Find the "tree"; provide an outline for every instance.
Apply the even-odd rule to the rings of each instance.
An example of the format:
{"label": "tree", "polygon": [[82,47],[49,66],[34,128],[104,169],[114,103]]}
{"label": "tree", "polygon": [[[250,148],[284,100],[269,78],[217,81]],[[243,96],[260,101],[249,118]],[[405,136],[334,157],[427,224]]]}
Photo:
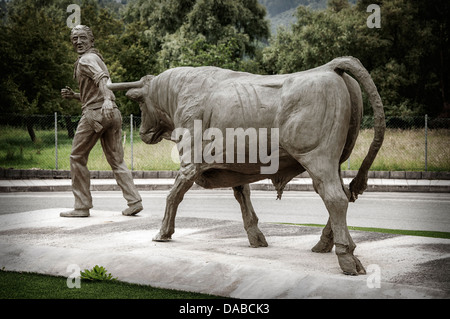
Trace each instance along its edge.
{"label": "tree", "polygon": [[[381,28],[377,31],[365,28],[365,34],[378,33],[380,39],[388,44],[381,50],[370,52],[366,51],[365,56],[372,63],[374,80],[379,83],[385,97],[388,114],[397,115],[412,115],[428,113],[434,116],[440,114],[445,107],[449,89],[448,85],[450,77],[448,60],[449,54],[449,39],[448,35],[450,7],[448,1],[434,1],[418,0],[414,1],[402,0],[386,0],[377,2],[381,8]],[[361,10],[366,9],[370,1],[362,0],[355,6]],[[441,52],[444,59],[441,61]]]}
{"label": "tree", "polygon": [[240,59],[237,54],[242,48],[235,38],[230,38],[222,40],[216,44],[210,44],[203,35],[193,35],[185,36],[182,30],[172,35],[167,36],[161,51],[158,53],[160,65],[165,69],[182,66],[191,66],[195,67],[207,65],[221,67],[236,70],[240,68]]}
{"label": "tree", "polygon": [[346,9],[350,7],[348,0],[328,0],[327,5],[329,9],[335,12],[338,12],[344,9]]}
{"label": "tree", "polygon": [[152,0],[135,0],[129,2],[123,13],[123,17],[126,24],[131,24],[136,23],[144,30],[151,34],[155,37],[155,41],[161,41],[167,34],[171,34],[177,31],[185,21],[187,15],[192,9],[197,0],[168,0],[164,1]]}
{"label": "tree", "polygon": [[309,69],[325,63],[336,57],[346,55],[351,55],[352,51],[353,45],[357,38],[354,22],[355,18],[347,19],[349,9],[343,9],[338,12],[330,10],[314,10],[301,6],[296,11],[297,22],[292,26],[292,30],[282,29],[278,31],[277,36],[272,40],[271,45],[264,51],[264,58],[266,66],[266,70],[269,74],[282,73],[290,73]]}
{"label": "tree", "polygon": [[[436,113],[439,109],[438,107],[434,113],[444,117],[450,117],[450,30],[450,2],[443,0],[437,0],[435,1],[420,1],[417,3],[418,11],[417,19],[421,29],[424,30],[422,58],[421,68],[421,72],[424,76],[419,79],[423,82],[421,86],[425,88],[423,91],[423,100],[438,106],[441,105],[440,112]],[[441,94],[434,94],[438,92]]]}
{"label": "tree", "polygon": [[265,19],[265,9],[255,0],[197,0],[182,0],[152,1],[136,0],[129,3],[124,11],[125,31],[122,37],[122,41],[124,49],[119,60],[126,70],[129,81],[133,81],[147,74],[155,74],[172,67],[189,65],[193,66],[212,65],[235,69],[257,70],[256,63],[248,61],[257,55],[260,49],[259,41],[267,39],[269,35],[268,23]]}
{"label": "tree", "polygon": [[[2,57],[0,64],[0,106],[2,113],[20,113],[28,115],[39,113],[50,113],[54,111],[60,111],[62,107],[62,101],[59,91],[71,78],[72,64],[67,61],[67,54],[68,46],[61,31],[64,27],[62,16],[63,11],[58,8],[56,1],[49,0],[45,1],[17,0],[8,4],[8,13],[0,29],[1,38],[0,53]],[[31,140],[35,140],[31,116],[27,122]]]}
{"label": "tree", "polygon": [[256,70],[255,64],[247,62],[258,54],[260,41],[268,39],[269,33],[268,23],[265,19],[265,9],[254,0],[227,1],[209,0],[199,0],[193,5],[191,10],[186,16],[183,23],[175,33],[166,34],[163,41],[162,49],[159,53],[159,61],[162,69],[184,65],[198,66],[203,65],[212,65],[237,70]]}
{"label": "tree", "polygon": [[[342,0],[330,0],[328,9],[314,11],[300,6],[297,11],[297,21],[291,30],[281,30],[264,51],[263,62],[266,72],[271,74],[293,72],[312,68],[325,63],[338,56],[349,55],[357,57],[370,72],[378,88],[384,104],[387,115],[417,115],[426,113],[436,116],[444,110],[450,111],[448,99],[450,78],[449,62],[449,1],[430,2],[425,0],[410,1],[406,0],[385,0],[381,1],[361,0],[352,6],[347,6]],[[368,5],[376,2],[381,8],[381,28],[369,28],[366,23],[369,13],[366,12]],[[366,107],[367,112],[371,109]]]}
{"label": "tree", "polygon": [[196,34],[202,34],[208,43],[216,45],[222,40],[233,38],[240,43],[241,48],[237,53],[241,58],[247,55],[252,57],[254,55],[257,41],[265,41],[269,36],[269,27],[268,22],[265,18],[266,12],[265,8],[259,4],[256,0],[225,0],[221,1],[215,0],[198,0],[191,11],[188,15],[185,27],[187,31]]}

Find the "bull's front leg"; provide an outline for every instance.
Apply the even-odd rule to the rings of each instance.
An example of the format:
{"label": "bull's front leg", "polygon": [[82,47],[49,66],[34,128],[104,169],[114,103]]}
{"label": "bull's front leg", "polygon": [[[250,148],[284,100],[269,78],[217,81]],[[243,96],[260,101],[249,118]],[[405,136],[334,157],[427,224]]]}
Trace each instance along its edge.
{"label": "bull's front leg", "polygon": [[194,165],[190,164],[179,171],[176,178],[173,186],[167,197],[166,201],[166,205],[165,214],[163,219],[161,228],[159,232],[153,239],[153,241],[167,241],[171,240],[171,237],[175,230],[175,219],[179,203],[183,200],[184,194],[190,189],[193,184],[195,180],[196,174],[196,170]]}
{"label": "bull's front leg", "polygon": [[250,188],[248,184],[236,187],[233,187],[235,199],[239,202],[241,209],[244,225],[250,244],[250,246],[255,248],[260,247],[267,247],[268,244],[263,234],[258,227],[258,218],[253,208],[250,198]]}

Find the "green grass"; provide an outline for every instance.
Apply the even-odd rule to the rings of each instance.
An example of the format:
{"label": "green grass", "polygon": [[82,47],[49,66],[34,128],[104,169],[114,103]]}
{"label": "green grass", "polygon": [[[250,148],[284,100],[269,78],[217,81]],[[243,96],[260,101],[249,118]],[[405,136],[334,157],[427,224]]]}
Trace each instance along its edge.
{"label": "green grass", "polygon": [[[424,129],[418,129],[402,130],[400,129],[387,129],[384,138],[383,144],[374,162],[370,169],[374,171],[425,171],[425,144]],[[430,171],[450,171],[450,129],[437,129],[435,130],[428,130],[428,160],[428,165],[427,169]],[[358,138],[350,158],[350,170],[358,170],[363,160],[367,153],[373,138],[373,129],[366,129],[360,131]],[[348,161],[341,165],[342,170],[348,170]]]}
{"label": "green grass", "polygon": [[[26,129],[15,128],[4,126],[0,128],[0,167],[22,169],[38,168],[43,169],[55,169],[55,147],[53,130],[35,130],[37,138],[36,143],[32,143]],[[424,133],[422,129],[401,130],[397,129],[387,129],[383,145],[371,168],[375,171],[425,171],[424,138]],[[148,145],[141,141],[138,132],[133,131],[133,170],[179,170],[179,164],[173,161],[171,154],[175,143],[165,140],[155,145]],[[450,171],[450,129],[445,129],[428,130],[428,171]],[[347,161],[341,165],[341,170],[358,170],[368,150],[373,138],[373,129],[361,130],[354,149],[350,158],[350,168]],[[58,135],[58,169],[68,170],[72,141],[68,138],[66,130],[59,130]],[[110,170],[99,141],[91,152],[88,164],[89,170]],[[131,168],[131,148],[129,136],[130,131],[124,131],[125,139],[124,147],[125,161]]]}
{"label": "green grass", "polygon": [[[7,127],[4,126],[0,128],[0,167],[6,168],[27,169],[35,168],[44,169],[55,169],[55,133],[51,130],[35,130],[37,138],[35,144],[31,140],[26,129]],[[133,166],[134,170],[179,170],[179,164],[172,161],[171,154],[172,149],[175,143],[165,140],[155,145],[148,145],[141,141],[138,133],[134,131],[133,142]],[[66,131],[62,130],[58,132],[58,169],[65,170],[70,170],[70,156],[72,145],[72,141],[67,135]],[[88,166],[89,170],[111,170],[111,169],[104,156],[100,141],[99,140],[92,150],[89,157]],[[129,136],[129,132],[124,132],[125,141],[124,146],[124,159],[128,166],[131,167],[131,148]]]}
{"label": "green grass", "polygon": [[[437,238],[441,238],[450,239],[450,232],[429,231],[417,230],[410,230],[390,229],[382,228],[362,227],[348,226],[348,230],[353,230],[373,232],[385,233],[402,235],[417,236]],[[306,224],[284,223],[279,223],[282,224],[301,226],[320,227],[325,227],[325,225],[317,224]]]}
{"label": "green grass", "polygon": [[183,291],[156,288],[144,285],[131,284],[119,281],[89,281],[81,280],[81,288],[67,288],[67,278],[31,273],[0,271],[0,299],[217,299],[221,297],[206,294],[202,294]]}

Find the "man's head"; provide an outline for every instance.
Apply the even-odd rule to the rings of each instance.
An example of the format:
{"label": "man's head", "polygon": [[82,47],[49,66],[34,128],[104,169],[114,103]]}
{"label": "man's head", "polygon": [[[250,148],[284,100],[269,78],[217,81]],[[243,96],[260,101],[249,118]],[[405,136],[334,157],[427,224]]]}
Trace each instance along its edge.
{"label": "man's head", "polygon": [[91,29],[87,26],[83,25],[76,25],[71,31],[71,38],[72,44],[79,55],[83,54],[87,51],[94,46],[94,36]]}

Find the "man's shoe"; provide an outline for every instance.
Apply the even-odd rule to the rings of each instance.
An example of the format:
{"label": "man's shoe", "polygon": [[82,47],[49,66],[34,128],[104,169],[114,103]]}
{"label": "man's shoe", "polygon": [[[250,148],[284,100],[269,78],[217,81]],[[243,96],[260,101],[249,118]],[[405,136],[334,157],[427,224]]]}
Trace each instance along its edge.
{"label": "man's shoe", "polygon": [[74,210],[60,213],[60,216],[63,217],[89,217],[90,215],[89,210],[87,209],[76,209]]}
{"label": "man's shoe", "polygon": [[139,202],[137,203],[132,205],[126,209],[122,211],[122,214],[126,216],[131,216],[136,214],[143,210],[143,206],[141,202]]}

